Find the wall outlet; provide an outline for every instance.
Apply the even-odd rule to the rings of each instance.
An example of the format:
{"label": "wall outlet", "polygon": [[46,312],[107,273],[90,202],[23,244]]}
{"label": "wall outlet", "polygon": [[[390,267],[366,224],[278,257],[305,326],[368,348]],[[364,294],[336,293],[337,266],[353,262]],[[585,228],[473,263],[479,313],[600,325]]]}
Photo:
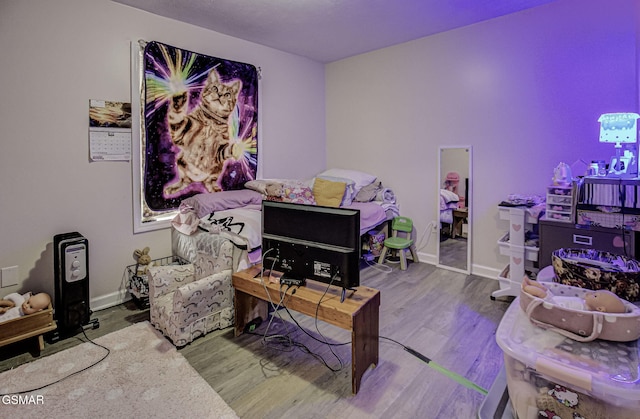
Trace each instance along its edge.
{"label": "wall outlet", "polygon": [[1,269],[0,286],[4,288],[5,287],[13,286],[18,285],[18,266],[12,266],[10,267],[6,267]]}

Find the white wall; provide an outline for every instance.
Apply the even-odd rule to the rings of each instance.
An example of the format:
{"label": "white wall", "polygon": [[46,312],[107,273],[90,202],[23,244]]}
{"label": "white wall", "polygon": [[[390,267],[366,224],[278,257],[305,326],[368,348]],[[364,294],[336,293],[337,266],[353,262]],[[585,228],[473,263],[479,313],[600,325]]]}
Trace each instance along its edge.
{"label": "white wall", "polygon": [[[132,224],[131,168],[129,163],[88,163],[88,103],[90,99],[130,101],[129,42],[138,39],[155,40],[202,53],[250,63],[262,67],[261,98],[261,169],[265,177],[309,177],[328,166],[353,168],[375,173],[399,195],[402,211],[416,221],[419,231],[437,217],[437,158],[439,145],[474,145],[474,271],[483,273],[501,269],[508,262],[498,255],[496,242],[504,226],[497,219],[496,205],[510,193],[543,193],[557,162],[609,157],[611,149],[597,144],[597,117],[603,112],[638,111],[639,6],[637,0],[559,0],[545,6],[333,63],[325,67],[312,61],[103,0],[1,0],[0,5],[0,50],[2,54],[0,117],[0,217],[0,267],[19,265],[19,286],[0,289],[0,294],[26,290],[53,292],[53,235],[77,230],[89,239],[92,308],[118,301],[125,266],[133,263],[132,250],[149,245],[153,258],[170,254],[169,230],[134,235]],[[435,254],[435,242],[426,251]]]}
{"label": "white wall", "polygon": [[253,64],[262,68],[260,117],[262,172],[265,177],[309,177],[325,168],[324,85],[324,66],[313,61],[160,17],[106,0],[1,0],[0,5],[0,50],[2,54],[0,117],[0,177],[2,184],[0,191],[0,267],[19,266],[19,286],[0,289],[0,297],[15,291],[45,291],[54,294],[52,241],[55,234],[78,231],[89,239],[92,309],[118,301],[125,267],[133,262],[132,251],[150,245],[152,258],[170,255],[170,230],[133,235],[131,165],[123,162],[88,163],[88,105],[90,99],[130,101],[130,41],[139,39],[154,40],[201,53]]}
{"label": "white wall", "polygon": [[[437,220],[437,158],[439,145],[473,145],[473,272],[485,275],[496,275],[509,261],[498,253],[497,242],[506,226],[498,218],[497,205],[511,193],[544,195],[554,168],[560,161],[572,163],[579,159],[609,158],[613,147],[598,144],[598,116],[607,112],[638,112],[638,88],[637,63],[639,2],[635,0],[559,0],[540,7],[329,64],[326,69],[327,163],[328,167],[350,167],[378,175],[385,185],[394,189],[399,200],[401,212],[414,219],[420,234],[430,221]],[[435,254],[436,239],[425,250],[429,256]]]}

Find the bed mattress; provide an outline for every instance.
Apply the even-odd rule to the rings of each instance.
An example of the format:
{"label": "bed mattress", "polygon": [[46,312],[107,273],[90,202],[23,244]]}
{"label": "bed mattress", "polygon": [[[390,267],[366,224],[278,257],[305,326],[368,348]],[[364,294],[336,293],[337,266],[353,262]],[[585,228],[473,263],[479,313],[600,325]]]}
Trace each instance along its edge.
{"label": "bed mattress", "polygon": [[[201,218],[200,228],[193,234],[187,235],[172,228],[172,250],[173,254],[192,262],[196,259],[196,255],[200,252],[209,254],[219,240],[230,240],[235,244],[234,261],[234,271],[243,270],[254,264],[259,263],[261,259],[260,238],[260,230],[261,212],[256,210],[241,208],[233,210],[217,211],[215,217],[205,216]],[[360,210],[360,235],[364,234],[388,220],[390,217],[382,206],[374,202],[353,202],[348,208]],[[242,228],[238,225],[242,223]]]}

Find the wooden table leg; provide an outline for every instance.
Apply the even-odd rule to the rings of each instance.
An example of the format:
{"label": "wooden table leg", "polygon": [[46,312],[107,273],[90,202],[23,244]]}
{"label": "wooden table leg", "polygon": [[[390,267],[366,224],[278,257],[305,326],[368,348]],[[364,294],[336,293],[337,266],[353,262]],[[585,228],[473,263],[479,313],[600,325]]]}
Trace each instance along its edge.
{"label": "wooden table leg", "polygon": [[268,312],[268,306],[267,302],[251,295],[235,289],[234,294],[235,325],[234,335],[238,336],[243,333],[245,325],[258,317],[261,317],[263,321],[267,320]]}
{"label": "wooden table leg", "polygon": [[375,367],[378,363],[379,359],[379,313],[380,297],[379,293],[375,298],[371,299],[359,312],[354,315],[352,329],[352,393],[356,395],[359,390],[361,381],[364,374],[371,366]]}

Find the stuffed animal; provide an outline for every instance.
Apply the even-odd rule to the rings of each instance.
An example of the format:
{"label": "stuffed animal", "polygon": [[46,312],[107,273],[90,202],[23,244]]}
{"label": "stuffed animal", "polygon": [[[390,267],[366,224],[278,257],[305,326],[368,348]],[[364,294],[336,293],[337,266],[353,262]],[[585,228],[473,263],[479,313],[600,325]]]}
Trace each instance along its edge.
{"label": "stuffed animal", "polygon": [[276,182],[271,182],[266,185],[265,189],[266,195],[266,199],[272,201],[283,201],[284,189],[283,184]]}
{"label": "stuffed animal", "polygon": [[598,311],[606,313],[626,313],[626,308],[622,299],[610,291],[606,290],[598,290],[586,293],[584,300],[578,297],[555,297],[546,286],[539,282],[531,280],[525,275],[522,282],[522,289],[530,295],[555,303],[564,307],[592,311]]}
{"label": "stuffed animal", "polygon": [[141,276],[146,275],[148,271],[148,267],[151,266],[152,262],[151,256],[149,254],[150,248],[146,246],[143,250],[138,249],[134,250],[133,256],[137,263],[136,270],[136,275]]}

